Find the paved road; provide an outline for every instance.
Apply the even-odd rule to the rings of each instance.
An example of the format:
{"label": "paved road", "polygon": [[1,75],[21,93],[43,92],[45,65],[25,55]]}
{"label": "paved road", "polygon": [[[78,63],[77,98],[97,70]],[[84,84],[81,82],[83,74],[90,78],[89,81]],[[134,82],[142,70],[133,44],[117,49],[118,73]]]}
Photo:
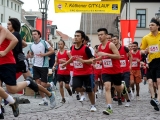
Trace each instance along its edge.
{"label": "paved road", "polygon": [[117,105],[117,102],[113,102],[113,114],[109,116],[105,115],[102,114],[102,112],[105,108],[105,103],[104,94],[99,94],[98,97],[99,97],[96,103],[97,111],[97,112],[92,113],[89,111],[90,107],[90,105],[88,101],[83,102],[83,104],[76,100],[76,98],[74,94],[73,97],[68,96],[68,94],[66,94],[67,103],[63,104],[59,103],[60,99],[61,99],[59,94],[58,91],[56,92],[57,96],[57,107],[54,109],[50,109],[49,107],[45,106],[46,107],[37,105],[41,100],[38,96],[38,98],[22,96],[21,97],[25,98],[29,98],[31,102],[30,104],[22,105],[19,106],[20,110],[20,114],[18,118],[15,118],[13,115],[10,107],[6,106],[5,109],[6,110],[5,117],[6,120],[160,120],[160,112],[156,112],[149,103],[150,99],[150,96],[148,92],[148,88],[146,84],[145,87],[142,83],[141,86],[141,90],[140,95],[141,100],[139,101],[133,100],[132,103],[131,107],[126,108],[124,105],[120,106]]}

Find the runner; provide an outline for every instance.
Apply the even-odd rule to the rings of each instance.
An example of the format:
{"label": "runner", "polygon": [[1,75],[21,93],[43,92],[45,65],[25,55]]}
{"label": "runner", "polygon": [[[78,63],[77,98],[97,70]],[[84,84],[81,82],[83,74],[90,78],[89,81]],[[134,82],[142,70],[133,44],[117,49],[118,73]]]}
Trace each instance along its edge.
{"label": "runner", "polygon": [[121,81],[122,81],[121,79],[122,71],[120,67],[120,63],[119,58],[120,60],[120,55],[117,48],[116,47],[113,43],[107,40],[107,36],[108,32],[106,28],[101,28],[97,30],[98,34],[98,37],[101,43],[99,47],[99,50],[98,55],[101,57],[95,58],[94,62],[95,61],[102,59],[103,64],[102,65],[102,79],[104,83],[105,87],[105,95],[106,99],[107,109],[102,112],[107,115],[108,115],[112,114],[113,110],[112,111],[112,106],[111,91],[110,93],[111,88],[111,84],[112,82],[115,86],[116,91],[119,93],[118,96],[118,103],[119,105],[122,104],[121,99],[121,94],[122,90]]}
{"label": "runner", "polygon": [[135,84],[136,86],[136,99],[139,100],[140,100],[139,96],[140,86],[139,84],[142,82],[141,77],[140,63],[141,65],[140,61],[141,63],[141,52],[142,51],[138,50],[138,44],[137,42],[133,42],[132,44],[132,48],[131,52],[132,56],[132,68],[130,74],[130,83],[133,90]]}
{"label": "runner", "polygon": [[[125,106],[128,107],[130,106],[130,99],[133,99],[133,94],[131,90],[130,89],[130,73],[132,62],[132,57],[131,53],[130,53],[128,48],[124,46],[121,45],[119,40],[119,36],[115,35],[112,37],[112,41],[115,45],[119,51],[121,58],[120,57],[121,68],[123,72],[122,77],[122,78],[125,82],[125,84],[127,88],[128,93],[124,93],[126,94],[124,95],[126,99],[127,102]],[[129,100],[128,94],[129,92],[130,98]],[[129,61],[128,63],[128,59],[129,57]]]}
{"label": "runner", "polygon": [[112,42],[112,40],[113,34],[111,33],[110,32],[107,36],[107,40],[111,42]]}
{"label": "runner", "polygon": [[[98,98],[97,95],[98,87],[99,85],[99,90],[102,91],[103,89],[103,83],[101,78],[102,66],[102,61],[96,61],[96,64],[92,65],[94,66],[94,73],[95,87],[95,92],[96,98]],[[96,59],[98,56],[98,46],[100,45],[97,45],[93,48],[95,48],[95,55],[94,55]]]}
{"label": "runner", "polygon": [[160,93],[160,63],[159,65],[160,61],[160,56],[159,52],[160,48],[159,44],[160,36],[160,22],[158,18],[152,18],[149,25],[150,31],[150,33],[146,35],[142,38],[141,49],[144,50],[147,48],[149,48],[149,54],[148,58],[149,62],[149,69],[151,76],[152,79],[155,84],[157,85],[158,89],[158,98],[156,99],[152,99],[150,102],[152,106],[153,106],[155,110],[159,111]]}
{"label": "runner", "polygon": [[68,64],[67,66],[63,68],[62,65],[64,63],[69,60],[70,56],[71,58],[70,52],[67,52],[64,47],[65,47],[65,42],[62,40],[61,39],[58,43],[59,51],[58,51],[56,60],[53,66],[53,70],[55,70],[57,65],[59,66],[58,68],[57,75],[57,79],[59,82],[59,86],[62,99],[61,103],[65,103],[66,101],[65,97],[64,96],[63,82],[65,83],[65,87],[67,90],[70,96],[72,96],[72,92],[69,85],[70,81],[70,67]]}
{"label": "runner", "polygon": [[71,55],[72,55],[71,59],[66,62],[63,66],[64,66],[68,64],[73,60],[74,67],[73,70],[73,87],[76,91],[81,92],[87,92],[91,103],[91,107],[90,111],[93,112],[97,111],[96,107],[95,106],[95,93],[94,95],[92,84],[93,84],[90,75],[92,74],[92,70],[91,66],[93,58],[93,56],[89,48],[82,43],[85,38],[85,33],[83,31],[79,30],[78,29],[75,33],[75,43],[76,43],[71,49]]}
{"label": "runner", "polygon": [[[41,87],[43,89],[39,89],[39,91],[40,94],[42,98],[42,102],[39,103],[39,105],[43,105],[47,106],[48,104],[48,102],[45,96],[45,93],[48,97],[49,96],[49,92],[45,89],[43,88],[53,87],[53,82],[49,83],[47,83],[48,81],[48,75],[49,61],[48,56],[54,53],[53,49],[50,47],[49,43],[43,40],[41,40],[41,35],[40,31],[36,30],[33,30],[32,33],[32,37],[33,35],[34,42],[30,47],[31,55],[34,56],[33,71],[33,77],[35,80],[38,85],[39,83],[39,88]],[[52,97],[50,97],[50,99],[52,98],[54,102],[52,102],[51,107],[52,108],[54,108],[56,104],[55,101],[55,96],[53,92],[51,93]]]}

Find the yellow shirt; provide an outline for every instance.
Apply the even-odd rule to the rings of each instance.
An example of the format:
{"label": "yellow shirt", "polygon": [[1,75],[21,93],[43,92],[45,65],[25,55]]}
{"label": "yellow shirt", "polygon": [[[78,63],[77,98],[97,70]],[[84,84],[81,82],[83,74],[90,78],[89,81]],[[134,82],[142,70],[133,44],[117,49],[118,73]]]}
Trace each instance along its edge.
{"label": "yellow shirt", "polygon": [[153,59],[158,58],[160,58],[160,30],[157,35],[157,36],[152,35],[152,33],[150,33],[143,37],[142,40],[140,48],[143,50],[145,50],[147,47],[149,51],[149,55],[148,58],[150,63]]}

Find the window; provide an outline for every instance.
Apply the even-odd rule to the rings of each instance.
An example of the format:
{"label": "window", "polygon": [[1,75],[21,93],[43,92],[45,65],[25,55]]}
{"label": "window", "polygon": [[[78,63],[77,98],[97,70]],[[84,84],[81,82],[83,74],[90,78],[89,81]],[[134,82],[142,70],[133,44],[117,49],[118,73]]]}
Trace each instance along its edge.
{"label": "window", "polygon": [[136,19],[138,19],[138,23],[137,27],[140,28],[146,28],[146,9],[137,9],[136,12]]}
{"label": "window", "polygon": [[19,4],[18,6],[18,13],[19,11]]}
{"label": "window", "polygon": [[3,22],[3,14],[1,14],[1,22]]}
{"label": "window", "polygon": [[9,7],[9,0],[7,0],[7,7]]}
{"label": "window", "polygon": [[15,11],[16,9],[16,3],[15,5]]}
{"label": "window", "polygon": [[3,5],[3,0],[1,0],[1,4]]}
{"label": "window", "polygon": [[13,2],[11,2],[11,8],[13,8]]}

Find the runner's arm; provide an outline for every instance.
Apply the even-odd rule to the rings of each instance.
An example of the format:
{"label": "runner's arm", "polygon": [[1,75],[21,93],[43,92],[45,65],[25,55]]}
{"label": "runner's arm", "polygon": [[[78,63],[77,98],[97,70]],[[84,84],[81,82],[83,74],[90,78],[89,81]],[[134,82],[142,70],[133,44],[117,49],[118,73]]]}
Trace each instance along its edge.
{"label": "runner's arm", "polygon": [[23,48],[27,47],[27,43],[23,40],[22,41],[22,48]]}
{"label": "runner's arm", "polygon": [[6,54],[10,51],[17,45],[18,41],[18,40],[11,32],[4,28],[2,28],[0,36],[0,43],[2,41],[3,43],[4,39],[7,39],[11,41],[7,48],[4,50],[5,55]]}
{"label": "runner's arm", "polygon": [[113,54],[111,54],[103,52],[102,52],[97,53],[101,56],[107,56],[113,59],[120,59],[120,55],[118,50],[114,44],[112,43],[110,43],[109,46],[110,49],[112,50]]}

